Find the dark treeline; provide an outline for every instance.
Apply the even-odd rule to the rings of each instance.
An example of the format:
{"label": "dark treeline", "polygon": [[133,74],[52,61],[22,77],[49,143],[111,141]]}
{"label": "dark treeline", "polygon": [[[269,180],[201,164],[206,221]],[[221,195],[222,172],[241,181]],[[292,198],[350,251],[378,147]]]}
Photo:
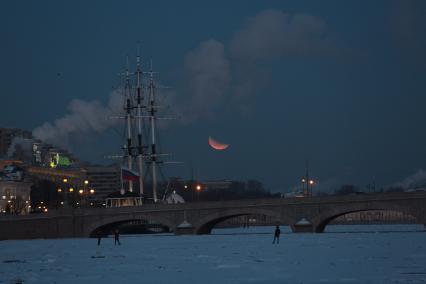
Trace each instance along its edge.
{"label": "dark treeline", "polygon": [[81,201],[82,197],[78,195],[77,189],[72,193],[66,193],[67,188],[63,188],[61,193],[57,190],[62,187],[60,185],[49,180],[39,179],[35,179],[31,188],[30,196],[31,198],[31,204],[32,210],[30,211],[37,212],[42,211],[40,207],[44,206],[50,209],[55,209],[63,207],[65,203],[72,207],[76,207],[76,202]]}
{"label": "dark treeline", "polygon": [[[168,188],[167,193],[174,191],[181,196],[188,202],[195,201],[216,201],[227,200],[250,199],[270,197],[281,197],[280,193],[273,194],[264,188],[263,184],[257,180],[239,181],[230,181],[226,188],[222,188],[209,185],[207,186],[196,181],[185,181],[175,180],[170,183],[168,187],[163,185],[162,189]],[[199,186],[199,190],[197,190],[197,186]]]}
{"label": "dark treeline", "polygon": [[362,194],[373,193],[394,192],[402,192],[406,191],[403,187],[399,186],[393,186],[385,188],[381,188],[377,189],[373,188],[368,188],[365,190],[355,185],[349,184],[345,184],[334,190],[332,193],[320,192],[317,193],[318,196],[339,195],[345,195]]}

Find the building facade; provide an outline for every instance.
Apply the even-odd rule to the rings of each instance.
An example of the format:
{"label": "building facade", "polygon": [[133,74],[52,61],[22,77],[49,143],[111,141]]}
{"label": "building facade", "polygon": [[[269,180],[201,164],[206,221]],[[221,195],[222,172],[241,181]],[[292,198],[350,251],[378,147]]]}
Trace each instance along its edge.
{"label": "building facade", "polygon": [[31,210],[30,201],[30,197],[31,187],[32,183],[27,181],[22,182],[8,181],[0,181],[0,213],[6,214],[17,214],[15,215],[28,214]]}
{"label": "building facade", "polygon": [[85,167],[86,179],[87,177],[89,187],[95,189],[95,194],[90,198],[97,205],[104,204],[106,199],[110,194],[118,192],[121,188],[120,168],[116,166],[91,166]]}

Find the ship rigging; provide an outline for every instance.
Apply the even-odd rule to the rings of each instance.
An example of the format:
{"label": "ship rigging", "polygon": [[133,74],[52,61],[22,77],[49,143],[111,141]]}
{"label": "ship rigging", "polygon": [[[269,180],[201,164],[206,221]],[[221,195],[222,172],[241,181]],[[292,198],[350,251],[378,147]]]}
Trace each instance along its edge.
{"label": "ship rigging", "polygon": [[[152,62],[151,62],[149,71],[143,71],[141,58],[139,53],[136,58],[136,72],[131,72],[129,67],[128,58],[124,73],[119,74],[122,79],[122,85],[119,89],[123,98],[123,115],[115,116],[111,118],[123,119],[125,128],[125,142],[122,148],[122,155],[108,156],[111,158],[121,158],[121,195],[125,195],[128,191],[133,196],[138,196],[138,201],[133,204],[138,205],[151,196],[154,203],[158,202],[158,183],[159,165],[169,163],[162,160],[161,157],[170,155],[159,152],[158,145],[157,121],[163,119],[175,119],[172,117],[158,117],[157,114],[159,108],[157,96],[157,87],[154,75],[159,74],[152,71]],[[148,184],[152,185],[150,190],[144,187]],[[150,177],[150,183],[146,182]]]}

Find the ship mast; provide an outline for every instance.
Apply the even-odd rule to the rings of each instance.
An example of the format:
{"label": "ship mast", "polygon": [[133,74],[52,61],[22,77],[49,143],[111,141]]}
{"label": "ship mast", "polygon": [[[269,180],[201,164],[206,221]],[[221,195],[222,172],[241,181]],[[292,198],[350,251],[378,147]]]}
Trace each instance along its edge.
{"label": "ship mast", "polygon": [[144,193],[143,176],[143,157],[142,134],[142,98],[143,100],[142,93],[142,72],[139,51],[138,49],[137,62],[137,68],[136,72],[137,80],[137,84],[136,88],[137,92],[137,100],[138,134],[138,155],[139,181],[139,190],[141,195],[145,194]]}
{"label": "ship mast", "polygon": [[157,196],[157,187],[156,164],[156,152],[155,129],[156,125],[155,111],[156,113],[155,106],[155,86],[153,78],[152,63],[151,65],[151,69],[149,73],[150,77],[149,88],[149,101],[150,99],[149,108],[150,119],[151,135],[151,156],[152,178],[152,183],[153,199],[155,203],[156,203],[158,199]]}
{"label": "ship mast", "polygon": [[[125,118],[126,122],[127,130],[127,166],[129,170],[132,170],[132,147],[133,149],[132,142],[131,119],[132,119],[131,114],[132,109],[131,94],[131,88],[130,79],[129,68],[128,57],[126,58],[127,64],[125,75],[125,88],[124,92],[126,102],[125,106],[126,114]],[[129,191],[133,193],[133,183],[130,179],[129,184]]]}

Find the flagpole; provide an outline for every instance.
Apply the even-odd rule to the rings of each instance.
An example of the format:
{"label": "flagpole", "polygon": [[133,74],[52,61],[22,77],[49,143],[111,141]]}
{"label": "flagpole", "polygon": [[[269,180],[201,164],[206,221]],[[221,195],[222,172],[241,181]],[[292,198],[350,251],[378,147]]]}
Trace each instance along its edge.
{"label": "flagpole", "polygon": [[120,165],[120,180],[121,186],[120,193],[124,190],[123,175],[122,171],[122,167]]}

